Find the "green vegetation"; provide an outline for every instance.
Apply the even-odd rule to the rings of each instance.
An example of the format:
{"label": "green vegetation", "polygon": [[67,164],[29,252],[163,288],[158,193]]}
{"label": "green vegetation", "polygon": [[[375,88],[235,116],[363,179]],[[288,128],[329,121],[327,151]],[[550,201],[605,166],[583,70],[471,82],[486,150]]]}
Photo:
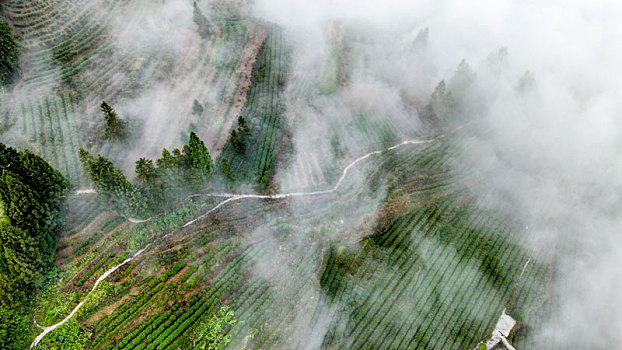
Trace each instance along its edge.
{"label": "green vegetation", "polygon": [[196,191],[204,189],[207,181],[214,171],[214,165],[208,150],[202,140],[192,131],[187,145],[184,145],[183,150],[174,149],[172,154],[165,148],[162,153],[162,157],[156,161],[157,168],[150,159],[140,158],[136,163],[137,185],[130,183],[122,172],[114,167],[113,163],[108,159],[100,155],[95,158],[87,151],[81,148],[79,151],[80,159],[87,173],[93,182],[99,198],[103,204],[125,216],[131,216],[144,217],[167,206],[167,201],[190,191]]}
{"label": "green vegetation", "polygon": [[202,104],[196,99],[193,101],[192,114],[197,115],[199,116],[203,114],[204,110],[204,108]]}
{"label": "green vegetation", "polygon": [[0,348],[15,349],[24,347],[24,337],[30,334],[28,312],[30,308],[30,297],[42,277],[42,272],[50,265],[56,246],[57,236],[57,217],[59,213],[59,197],[64,194],[68,187],[68,183],[59,172],[46,163],[43,159],[27,150],[17,151],[0,143],[0,166],[2,170],[0,178]]}
{"label": "green vegetation", "polygon": [[97,191],[98,197],[103,204],[125,216],[143,216],[147,214],[148,206],[146,199],[141,193],[138,188],[129,182],[121,171],[115,168],[112,162],[99,154],[97,158],[92,157],[87,151],[81,148],[79,152],[81,161],[94,185]]}
{"label": "green vegetation", "polygon": [[237,128],[231,130],[229,139],[229,143],[237,153],[243,156],[246,153],[247,145],[246,141],[248,137],[250,130],[246,121],[244,117],[240,116],[239,115],[238,120]]}
{"label": "green vegetation", "polygon": [[[68,196],[62,210],[57,208],[66,181],[50,190],[39,184],[59,177],[31,159],[19,175],[10,161],[1,162],[2,197],[0,287],[17,289],[0,300],[0,348],[26,349],[33,337],[34,294],[38,294],[36,321],[47,326],[62,320],[89,292],[98,276],[146,246],[144,253],[107,277],[87,299],[74,318],[44,338],[38,349],[226,349],[337,348],[471,349],[488,336],[502,307],[524,323],[543,313],[552,267],[534,257],[519,282],[517,278],[530,255],[520,240],[519,225],[479,204],[484,200],[471,191],[482,184],[480,175],[464,163],[458,147],[472,138],[474,131],[468,127],[427,144],[407,145],[370,156],[352,167],[336,192],[285,199],[242,199],[223,205],[206,216],[200,216],[221,203],[221,197],[208,197],[205,193],[280,193],[329,190],[344,168],[359,156],[411,139],[431,137],[390,112],[373,108],[344,111],[332,95],[349,82],[353,66],[371,59],[352,51],[364,42],[338,28],[331,35],[329,57],[320,80],[300,78],[305,72],[294,71],[286,39],[277,27],[227,10],[227,2],[216,2],[204,11],[194,2],[192,17],[202,38],[199,49],[188,62],[197,84],[188,88],[193,114],[176,116],[182,126],[179,149],[163,149],[160,159],[139,158],[135,163],[136,179],[123,174],[131,141],[129,127],[104,100],[130,101],[156,82],[176,83],[187,67],[175,67],[176,58],[119,51],[106,29],[111,19],[135,5],[113,0],[106,7],[63,1],[6,2],[10,22],[25,36],[27,73],[11,96],[1,96],[7,103],[6,123],[77,188],[86,189],[93,183],[99,201],[89,193]],[[434,127],[447,130],[459,120],[463,89],[473,78],[467,63],[461,64],[454,80],[440,83],[418,112]],[[293,152],[292,130],[324,122],[323,104],[337,103],[328,127],[292,160],[292,175],[283,176]],[[268,31],[251,68],[244,65],[250,42],[263,28]],[[240,112],[235,98],[243,85],[237,67],[249,68],[251,85]],[[216,135],[215,143],[228,139],[215,163],[199,135]],[[84,106],[86,101],[100,100],[107,126],[104,132],[100,112]],[[128,217],[151,218],[147,223],[134,224],[106,208]],[[207,101],[222,114],[207,116],[201,101]],[[515,340],[525,348],[540,348],[519,334]],[[55,267],[42,278],[56,247]],[[418,36],[415,45],[425,45],[427,29]],[[141,25],[146,17],[138,12],[131,25]],[[237,124],[231,130],[222,128],[237,116]],[[100,142],[103,134],[107,139],[127,142]],[[62,230],[58,246],[55,231]],[[222,176],[212,177],[216,166]],[[11,217],[23,224],[14,226]],[[20,287],[16,281],[30,281]]]}
{"label": "green vegetation", "polygon": [[228,159],[223,157],[220,161],[221,169],[222,173],[224,174],[226,178],[230,180],[234,180],[234,174],[232,170]]}
{"label": "green vegetation", "polygon": [[86,329],[75,320],[70,320],[70,321],[57,328],[49,334],[39,343],[35,349],[55,350],[84,349],[86,346],[89,336],[88,330]]}
{"label": "green vegetation", "polygon": [[283,93],[289,66],[287,59],[288,52],[281,33],[277,28],[270,28],[269,34],[259,51],[251,75],[251,87],[247,93],[248,97],[242,112],[243,117],[238,119],[238,126],[230,132],[230,137],[222,156],[228,159],[238,182],[256,184],[258,189],[274,189],[274,172],[279,156],[284,157],[291,152],[291,132],[286,120]]}
{"label": "green vegetation", "polygon": [[18,62],[18,57],[20,53],[20,48],[18,43],[19,39],[19,36],[13,35],[11,26],[1,19],[0,20],[0,84],[5,84],[10,81],[12,76],[16,73]]}
{"label": "green vegetation", "polygon": [[127,122],[119,118],[119,117],[112,107],[103,100],[100,107],[104,115],[106,126],[105,130],[104,137],[108,139],[123,140],[128,136],[128,127]]}
{"label": "green vegetation", "polygon": [[193,343],[193,348],[204,350],[223,350],[231,341],[231,336],[229,332],[232,326],[237,322],[234,317],[234,313],[228,306],[223,305],[208,321],[200,325],[196,331],[197,335]]}
{"label": "green vegetation", "polygon": [[33,150],[64,175],[71,183],[77,187],[81,184],[83,175],[79,164],[78,155],[79,142],[77,129],[74,118],[72,96],[68,90],[58,89],[47,95],[35,95],[31,96],[27,93],[15,93],[20,102],[14,116],[16,120],[12,121],[16,130],[20,132],[28,143],[28,148]]}

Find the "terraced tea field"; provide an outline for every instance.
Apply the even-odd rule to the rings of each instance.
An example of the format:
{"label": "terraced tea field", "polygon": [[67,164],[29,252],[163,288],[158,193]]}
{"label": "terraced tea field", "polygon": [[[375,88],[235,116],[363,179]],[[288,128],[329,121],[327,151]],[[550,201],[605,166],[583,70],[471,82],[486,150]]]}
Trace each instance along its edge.
{"label": "terraced tea field", "polygon": [[[519,322],[507,339],[519,349],[555,349],[554,343],[533,345],[531,335],[546,315],[554,271],[553,254],[533,252],[525,234],[525,224],[506,210],[487,206],[495,191],[485,185],[485,175],[468,160],[468,153],[476,150],[480,124],[461,121],[446,124],[417,120],[428,102],[391,109],[372,103],[352,108],[351,86],[358,83],[355,72],[372,58],[359,56],[366,39],[333,29],[331,56],[315,71],[304,71],[296,61],[296,43],[284,28],[251,15],[246,4],[232,10],[225,2],[140,1],[58,0],[14,1],[3,2],[2,15],[21,37],[22,50],[20,76],[12,88],[2,92],[3,132],[16,147],[27,147],[44,158],[70,181],[73,190],[64,198],[62,223],[53,266],[46,272],[33,299],[29,341],[35,349],[474,349],[489,339],[503,311]],[[204,188],[176,199],[150,217],[139,220],[122,216],[97,200],[98,193],[80,161],[79,148],[108,157],[135,183],[134,166],[139,157],[157,158],[162,149],[182,148],[192,130],[205,141],[217,170]],[[118,35],[143,28],[185,35],[179,49],[167,51],[168,39],[155,35],[159,45],[144,51],[127,49],[143,42],[120,44]],[[122,118],[130,122],[130,141],[116,142],[103,138],[104,120],[98,108],[103,99],[118,107]],[[322,82],[321,69],[335,70],[330,90]],[[245,144],[240,152],[230,134],[238,129]],[[247,121],[248,131],[238,128],[238,115]]]}

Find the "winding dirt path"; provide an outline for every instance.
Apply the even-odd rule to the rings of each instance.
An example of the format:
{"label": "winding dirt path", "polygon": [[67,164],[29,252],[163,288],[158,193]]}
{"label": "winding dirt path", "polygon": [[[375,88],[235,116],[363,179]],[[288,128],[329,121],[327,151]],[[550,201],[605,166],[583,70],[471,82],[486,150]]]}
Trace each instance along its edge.
{"label": "winding dirt path", "polygon": [[133,260],[137,257],[149,247],[149,243],[147,246],[136,252],[133,256],[114,266],[108,270],[101,276],[97,280],[89,292],[81,302],[72,310],[70,314],[61,321],[51,326],[45,327],[42,326],[37,323],[35,317],[34,323],[36,327],[40,328],[44,331],[35,338],[30,347],[31,349],[35,347],[47,334],[63,324],[73,317],[75,313],[79,310],[96,288],[100,282],[107,278],[111,274],[119,268],[129,262]]}
{"label": "winding dirt path", "polygon": [[[192,220],[184,224],[182,227],[186,227],[191,225],[230,202],[248,198],[265,199],[278,199],[294,197],[323,195],[335,192],[341,185],[351,168],[369,157],[393,150],[406,145],[431,143],[445,136],[443,134],[430,139],[421,139],[407,140],[393,146],[380,150],[370,152],[354,160],[345,167],[340,177],[333,187],[327,190],[307,192],[295,192],[270,195],[244,194],[225,193],[207,194],[201,196],[227,198],[220,202],[214,207]],[[39,325],[36,321],[36,316],[34,322],[36,327],[43,329],[42,333],[38,335],[32,343],[30,347],[32,349],[50,332],[68,321],[82,306],[101,281],[102,281],[119,268],[125,264],[133,260],[146,250],[151,244],[147,244],[144,248],[136,252],[133,256],[114,266],[108,270],[101,276],[97,280],[90,291],[80,303],[74,308],[70,314],[61,321],[51,326],[45,327]],[[128,221],[135,223],[141,223],[151,220],[153,217],[146,219],[127,218]],[[90,189],[81,191],[75,194],[92,193],[96,193],[96,191]],[[186,198],[188,198],[202,195],[191,195]]]}
{"label": "winding dirt path", "polygon": [[193,224],[198,220],[208,215],[227,203],[230,202],[242,199],[252,198],[261,199],[278,199],[294,197],[323,195],[335,192],[341,185],[351,168],[362,161],[374,155],[380,154],[387,151],[390,151],[402,146],[412,144],[423,144],[433,142],[444,136],[441,135],[434,138],[425,140],[408,140],[396,145],[380,150],[370,152],[354,160],[347,166],[344,169],[341,176],[333,187],[327,190],[307,192],[294,192],[270,195],[242,194],[225,193],[219,194],[207,194],[204,196],[213,197],[223,197],[227,198],[211,209],[194,219],[184,224],[183,227],[189,226]]}

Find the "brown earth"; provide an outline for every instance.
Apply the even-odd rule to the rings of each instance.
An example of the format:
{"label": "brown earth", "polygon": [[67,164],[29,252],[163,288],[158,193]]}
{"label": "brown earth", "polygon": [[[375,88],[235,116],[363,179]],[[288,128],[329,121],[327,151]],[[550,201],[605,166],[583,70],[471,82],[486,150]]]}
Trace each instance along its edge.
{"label": "brown earth", "polygon": [[215,145],[212,157],[217,158],[221,152],[229,136],[229,131],[237,120],[237,117],[246,103],[247,93],[251,86],[251,75],[253,66],[257,55],[262,44],[267,36],[267,31],[261,27],[254,24],[249,27],[249,31],[251,36],[242,52],[241,56],[235,67],[231,78],[225,90],[225,98],[223,102],[219,107],[217,111],[220,115],[224,115],[229,105],[232,104],[222,126],[218,140]]}

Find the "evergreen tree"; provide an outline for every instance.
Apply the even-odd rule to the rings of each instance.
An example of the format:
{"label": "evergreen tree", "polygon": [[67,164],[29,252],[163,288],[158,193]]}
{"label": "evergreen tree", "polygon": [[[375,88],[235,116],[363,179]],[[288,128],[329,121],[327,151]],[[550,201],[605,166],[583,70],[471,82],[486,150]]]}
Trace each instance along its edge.
{"label": "evergreen tree", "polygon": [[204,111],[204,108],[202,104],[196,99],[193,101],[192,114],[197,115],[202,115]]}
{"label": "evergreen tree", "polygon": [[18,41],[19,37],[12,34],[11,27],[0,18],[0,83],[4,84],[10,81],[12,75],[16,72],[18,63],[18,58],[20,51]]}
{"label": "evergreen tree", "polygon": [[458,66],[456,71],[450,81],[449,85],[449,89],[457,101],[461,101],[464,97],[471,86],[475,81],[476,77],[476,74],[464,58]]}
{"label": "evergreen tree", "polygon": [[50,166],[40,157],[26,150],[19,152],[0,143],[0,349],[25,349],[30,336],[28,311],[30,303],[28,297],[32,295],[32,289],[40,279],[42,270],[51,263],[56,244],[56,233],[59,197],[66,191],[68,184],[61,174]]}
{"label": "evergreen tree", "polygon": [[199,33],[202,38],[208,38],[211,34],[211,25],[209,21],[202,11],[195,0],[193,7],[193,21],[197,24]]}
{"label": "evergreen tree", "polygon": [[229,140],[235,152],[239,153],[240,154],[245,154],[246,150],[246,146],[247,146],[244,140],[240,137],[240,133],[237,130],[233,129],[230,134],[230,140]]}
{"label": "evergreen tree", "polygon": [[188,180],[191,187],[195,189],[199,189],[202,188],[207,180],[213,172],[213,162],[208,150],[203,141],[199,139],[195,132],[191,131],[188,144],[183,147],[183,154],[185,161],[186,168],[188,171]]}
{"label": "evergreen tree", "polygon": [[455,120],[455,102],[452,93],[447,89],[444,81],[441,81],[434,90],[432,94],[429,102],[422,114],[423,117],[436,126],[446,126]]}
{"label": "evergreen tree", "polygon": [[250,129],[248,126],[246,119],[242,116],[239,116],[238,119],[238,126],[237,128],[239,133],[241,133],[245,134],[249,133]]}
{"label": "evergreen tree", "polygon": [[96,160],[89,156],[86,160],[86,165],[88,168],[88,173],[96,188],[100,201],[110,208],[126,216],[137,216],[141,217],[147,215],[147,205],[146,200],[141,194],[135,186],[128,181],[121,171],[117,170],[112,162],[99,154]]}
{"label": "evergreen tree", "polygon": [[104,136],[108,139],[115,139],[120,140],[126,138],[127,134],[127,122],[119,118],[117,114],[111,106],[104,101],[103,100],[100,106],[105,118],[106,123],[106,127]]}
{"label": "evergreen tree", "polygon": [[153,161],[149,159],[141,158],[136,163],[136,169],[137,179],[139,183],[139,189],[146,201],[148,209],[152,212],[154,212],[161,208],[163,204],[168,202],[166,187],[161,175],[162,173],[159,169],[155,167]]}
{"label": "evergreen tree", "polygon": [[156,169],[152,160],[144,158],[140,158],[136,163],[136,169],[135,171],[137,175],[137,179],[138,179],[140,183],[145,184],[150,183],[148,182],[153,181],[156,177]]}
{"label": "evergreen tree", "polygon": [[231,167],[228,159],[223,157],[220,162],[221,166],[222,173],[224,174],[226,178],[230,180],[234,180],[234,175],[233,171]]}
{"label": "evergreen tree", "polygon": [[171,154],[165,147],[162,152],[162,157],[155,161],[161,172],[161,176],[163,177],[163,181],[167,183],[167,188],[170,190],[178,190],[182,188],[181,184],[184,180],[185,176],[185,160],[182,156],[181,152],[175,148]]}

